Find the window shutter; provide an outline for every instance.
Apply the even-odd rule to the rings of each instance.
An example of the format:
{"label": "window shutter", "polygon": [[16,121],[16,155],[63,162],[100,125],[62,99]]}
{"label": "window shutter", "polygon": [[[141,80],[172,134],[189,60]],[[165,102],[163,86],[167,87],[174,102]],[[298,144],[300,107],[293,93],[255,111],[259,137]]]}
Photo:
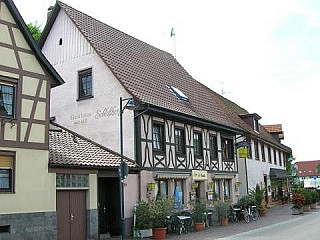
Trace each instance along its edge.
{"label": "window shutter", "polygon": [[0,168],[12,168],[13,163],[12,159],[13,161],[13,157],[11,156],[0,155]]}

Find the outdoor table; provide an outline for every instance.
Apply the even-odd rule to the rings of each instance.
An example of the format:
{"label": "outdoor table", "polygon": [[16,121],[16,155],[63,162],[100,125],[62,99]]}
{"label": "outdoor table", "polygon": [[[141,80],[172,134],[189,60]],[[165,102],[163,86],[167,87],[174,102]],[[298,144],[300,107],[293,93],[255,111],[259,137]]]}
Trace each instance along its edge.
{"label": "outdoor table", "polygon": [[187,233],[186,222],[186,221],[191,220],[191,217],[190,216],[178,215],[177,217],[180,223],[179,226],[179,234],[183,234],[181,233],[183,232]]}

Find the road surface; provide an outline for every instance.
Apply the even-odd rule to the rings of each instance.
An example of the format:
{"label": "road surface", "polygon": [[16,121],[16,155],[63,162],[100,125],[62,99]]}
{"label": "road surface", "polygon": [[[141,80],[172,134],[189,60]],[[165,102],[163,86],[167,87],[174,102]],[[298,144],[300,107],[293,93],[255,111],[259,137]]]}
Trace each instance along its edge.
{"label": "road surface", "polygon": [[316,212],[304,213],[301,217],[276,224],[240,233],[230,236],[222,238],[218,238],[217,240],[237,240],[241,239],[246,240],[304,240],[320,240],[320,212]]}

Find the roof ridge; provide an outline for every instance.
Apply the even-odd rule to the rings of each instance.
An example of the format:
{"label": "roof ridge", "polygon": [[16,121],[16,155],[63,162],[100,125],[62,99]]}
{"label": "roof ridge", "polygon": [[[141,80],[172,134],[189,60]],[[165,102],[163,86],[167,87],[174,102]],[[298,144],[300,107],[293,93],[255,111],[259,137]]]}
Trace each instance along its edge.
{"label": "roof ridge", "polygon": [[[171,53],[161,49],[154,46],[127,33],[126,33],[123,31],[111,26],[111,25],[105,23],[100,20],[89,15],[81,11],[76,9],[69,5],[63,2],[58,0],[57,2],[65,11],[69,17],[70,17],[68,13],[65,9],[65,6],[74,10],[102,24],[111,28],[116,31],[120,32],[131,38],[141,42],[146,45],[152,48],[154,48],[160,51],[173,57],[174,57]],[[83,34],[82,30],[81,33]],[[71,20],[73,21],[72,18]]]}

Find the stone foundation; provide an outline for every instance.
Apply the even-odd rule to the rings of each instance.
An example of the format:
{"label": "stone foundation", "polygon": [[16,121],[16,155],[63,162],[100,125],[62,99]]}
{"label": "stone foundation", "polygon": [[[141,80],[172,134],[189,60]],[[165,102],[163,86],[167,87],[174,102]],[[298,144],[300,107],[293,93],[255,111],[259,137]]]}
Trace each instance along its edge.
{"label": "stone foundation", "polygon": [[57,238],[57,217],[56,212],[38,212],[36,213],[27,213],[5,214],[0,214],[0,226],[6,226],[6,232],[0,232],[0,239],[3,240],[56,240]]}

